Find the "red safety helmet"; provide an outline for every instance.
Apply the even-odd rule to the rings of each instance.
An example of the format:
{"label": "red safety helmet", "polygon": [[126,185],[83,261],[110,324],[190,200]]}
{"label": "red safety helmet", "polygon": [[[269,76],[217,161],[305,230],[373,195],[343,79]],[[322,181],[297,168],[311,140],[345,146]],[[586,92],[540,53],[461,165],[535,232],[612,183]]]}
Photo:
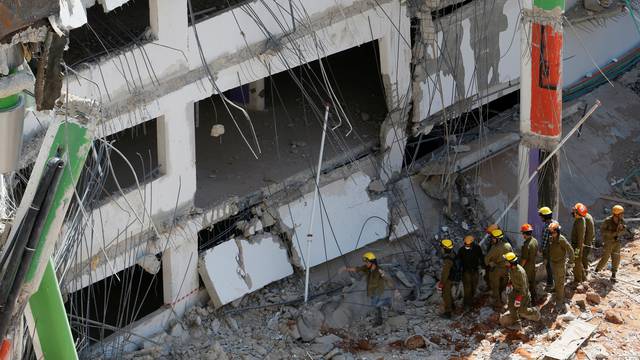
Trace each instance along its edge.
{"label": "red safety helmet", "polygon": [[532,232],[533,230],[533,226],[530,224],[526,223],[521,226],[520,231],[524,233],[525,232]]}
{"label": "red safety helmet", "polygon": [[583,217],[587,215],[588,211],[587,207],[584,204],[580,203],[576,203],[574,206],[574,210],[581,216]]}

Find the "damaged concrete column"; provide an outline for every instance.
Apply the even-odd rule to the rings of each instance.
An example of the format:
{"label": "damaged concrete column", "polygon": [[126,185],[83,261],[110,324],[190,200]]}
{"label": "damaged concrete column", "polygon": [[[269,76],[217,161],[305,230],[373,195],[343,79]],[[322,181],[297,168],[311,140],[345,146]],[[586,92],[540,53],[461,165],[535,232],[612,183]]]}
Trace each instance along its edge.
{"label": "damaged concrete column", "polygon": [[411,97],[411,76],[410,72],[412,51],[410,43],[410,22],[406,6],[401,5],[395,14],[389,14],[393,20],[397,19],[397,23],[388,25],[394,30],[388,31],[388,35],[383,37],[378,41],[380,57],[380,69],[385,89],[386,100],[389,113],[381,127],[381,146],[383,153],[381,161],[381,179],[385,182],[398,175],[402,169],[407,136],[407,125],[409,105]]}
{"label": "damaged concrete column", "polygon": [[181,316],[187,308],[191,306],[195,300],[199,287],[199,282],[197,266],[198,264],[198,254],[197,237],[184,242],[178,247],[165,250],[162,257],[163,285],[164,303],[172,306],[177,315]]}
{"label": "damaged concrete column", "polygon": [[180,49],[186,49],[188,42],[188,9],[187,0],[149,0],[150,19],[150,23],[152,31],[161,44]]}

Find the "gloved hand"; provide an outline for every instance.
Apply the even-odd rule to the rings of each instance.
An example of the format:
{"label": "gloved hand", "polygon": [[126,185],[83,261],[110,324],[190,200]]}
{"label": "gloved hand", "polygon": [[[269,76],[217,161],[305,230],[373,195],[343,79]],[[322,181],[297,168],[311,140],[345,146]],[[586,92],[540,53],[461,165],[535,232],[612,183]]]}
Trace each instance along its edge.
{"label": "gloved hand", "polygon": [[511,294],[513,290],[513,286],[510,282],[506,287],[505,289],[506,293],[507,294]]}
{"label": "gloved hand", "polygon": [[518,295],[515,297],[514,306],[517,308],[519,308],[521,304],[521,302],[523,298],[523,296],[522,295]]}
{"label": "gloved hand", "polygon": [[438,282],[437,285],[437,291],[441,293],[442,293],[444,285],[443,286],[442,282]]}

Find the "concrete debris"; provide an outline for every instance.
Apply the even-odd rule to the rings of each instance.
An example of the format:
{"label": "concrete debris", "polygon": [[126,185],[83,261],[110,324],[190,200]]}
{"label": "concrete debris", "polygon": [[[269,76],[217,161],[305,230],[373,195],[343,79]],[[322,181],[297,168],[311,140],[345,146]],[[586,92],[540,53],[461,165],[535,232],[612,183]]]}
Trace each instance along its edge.
{"label": "concrete debris", "polygon": [[225,133],[225,129],[224,125],[220,124],[214,124],[211,129],[210,133],[211,137],[218,137],[224,134]]}
{"label": "concrete debris", "polygon": [[319,334],[322,326],[324,322],[324,314],[318,310],[314,309],[308,309],[303,311],[298,319],[297,323],[297,327],[300,334],[300,338],[304,341],[308,342],[314,340]]}
{"label": "concrete debris", "polygon": [[420,348],[425,348],[426,346],[426,342],[424,337],[420,335],[414,335],[409,337],[405,340],[404,345],[407,349],[411,349],[412,350]]}
{"label": "concrete debris", "polygon": [[374,193],[381,193],[385,191],[387,191],[386,190],[385,186],[381,180],[377,179],[371,182],[367,188],[368,191]]}
{"label": "concrete debris", "polygon": [[600,304],[601,300],[601,298],[599,294],[593,291],[590,291],[586,293],[586,299],[590,304],[595,305]]}
{"label": "concrete debris", "polygon": [[583,311],[586,309],[587,301],[586,295],[584,294],[577,294],[576,296],[575,294],[573,300],[576,305]]}
{"label": "concrete debris", "polygon": [[156,255],[151,254],[147,254],[141,258],[137,261],[137,265],[141,267],[147,272],[153,275],[157,274],[161,267],[161,262]]}
{"label": "concrete debris", "polygon": [[397,330],[402,329],[406,329],[406,328],[408,324],[408,320],[406,316],[404,315],[401,315],[393,317],[387,319],[386,324],[387,325],[391,327],[391,329]]}
{"label": "concrete debris", "polygon": [[429,176],[420,184],[425,193],[432,198],[440,200],[444,200],[446,197],[446,192],[443,186],[443,181],[442,176],[437,175],[435,176]]}
{"label": "concrete debris", "polygon": [[606,321],[607,321],[614,324],[622,324],[625,322],[624,321],[619,313],[611,309],[607,310],[606,309],[604,316]]}

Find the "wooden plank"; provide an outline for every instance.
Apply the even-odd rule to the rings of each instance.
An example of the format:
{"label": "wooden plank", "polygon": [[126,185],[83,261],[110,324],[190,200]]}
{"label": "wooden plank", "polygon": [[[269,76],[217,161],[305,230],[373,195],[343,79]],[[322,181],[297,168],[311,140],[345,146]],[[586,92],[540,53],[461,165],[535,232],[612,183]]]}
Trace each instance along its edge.
{"label": "wooden plank", "polygon": [[575,320],[571,321],[561,336],[549,346],[544,355],[549,358],[561,360],[567,359],[573,355],[578,349],[591,335],[597,327],[584,321],[576,318]]}

